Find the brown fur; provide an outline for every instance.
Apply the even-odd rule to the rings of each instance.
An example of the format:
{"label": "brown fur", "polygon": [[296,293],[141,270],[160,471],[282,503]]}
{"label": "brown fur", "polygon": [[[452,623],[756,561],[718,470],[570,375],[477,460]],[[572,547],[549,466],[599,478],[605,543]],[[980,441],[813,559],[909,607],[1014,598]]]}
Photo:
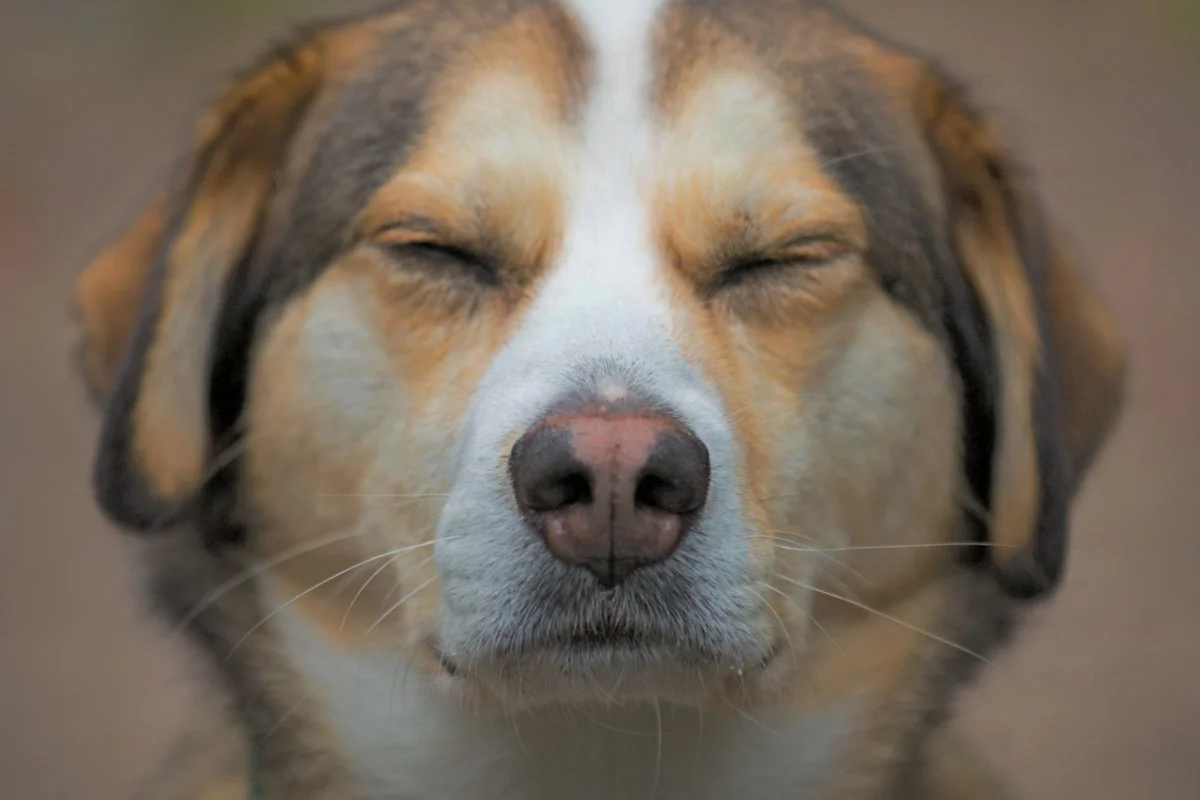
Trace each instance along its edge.
{"label": "brown fur", "polygon": [[99,401],[106,396],[115,377],[131,336],[143,298],[143,290],[154,261],[154,251],[161,237],[165,221],[161,203],[154,203],[125,234],[105,249],[79,278],[75,287],[74,305],[80,323],[87,334],[79,353],[80,367],[85,381],[95,400]]}
{"label": "brown fur", "polygon": [[[255,743],[267,796],[319,800],[350,797],[347,768],[325,711],[287,658],[254,584],[266,579],[339,648],[383,641],[413,654],[426,678],[447,682],[426,640],[435,624],[438,578],[427,548],[449,478],[441,466],[480,377],[514,328],[562,242],[566,146],[593,66],[571,19],[555,8],[516,3],[510,13],[414,3],[399,11],[318,30],[235,85],[204,121],[187,186],[165,209],[155,206],[78,280],[85,378],[98,394],[115,396],[104,452],[130,451],[122,481],[141,481],[135,514],[123,495],[106,502],[132,528],[187,500],[189,513],[147,544],[147,566],[165,612],[213,662],[215,693],[229,700],[231,714],[200,720],[151,796],[230,800],[244,796],[248,741]],[[654,222],[668,296],[688,334],[687,355],[721,393],[741,448],[738,481],[769,606],[763,629],[819,625],[802,656],[787,652],[755,684],[733,680],[713,697],[745,708],[771,701],[803,713],[855,693],[865,697],[871,722],[856,733],[837,785],[838,798],[1000,798],[1003,791],[940,726],[953,693],[1021,612],[1013,584],[1042,591],[1054,581],[1065,524],[1056,522],[1102,444],[1119,410],[1126,355],[1108,308],[1050,235],[1031,248],[1045,222],[990,124],[933,68],[825,12],[769,0],[720,6],[698,0],[671,9],[661,24],[657,102],[669,142],[655,168]],[[996,373],[990,504],[981,527],[960,505],[972,488],[963,472],[961,383],[969,382],[969,357],[952,358],[954,319],[930,311],[936,264],[912,262],[898,288],[879,274],[881,217],[821,152],[820,129],[843,95],[888,120],[884,172],[898,160],[915,180],[925,218],[981,309]],[[420,29],[428,85],[388,84],[385,92],[414,92],[422,102],[403,154],[355,206],[338,248],[309,278],[265,267],[303,201],[306,171],[332,151],[324,126],[342,124],[357,85],[376,78],[383,41]],[[220,326],[247,287],[268,286],[240,363],[245,372],[233,451],[214,438],[213,361],[224,355]],[[429,244],[461,248],[491,271],[485,280],[431,267],[410,249]],[[760,145],[731,167],[722,140],[707,136],[734,112],[751,120]],[[818,442],[826,473],[818,485],[796,489],[793,443],[806,435]],[[844,541],[811,541],[805,491],[820,492]],[[836,423],[866,396],[887,406],[855,439]],[[815,265],[782,273],[729,278],[729,265],[746,260]],[[975,567],[953,547],[983,529],[994,574]],[[480,117],[513,138],[504,160],[480,143]],[[806,586],[819,558],[806,543],[826,548],[837,583]],[[383,442],[401,453],[383,472],[370,456]],[[827,425],[803,427],[799,409],[820,408]],[[400,544],[413,549],[387,565],[371,555]],[[894,451],[912,454],[901,470],[879,462]],[[379,626],[379,616],[400,594],[410,601]],[[356,398],[351,409],[329,399],[335,389]],[[403,498],[385,507],[370,499],[388,492]],[[363,187],[337,186],[328,204]],[[403,424],[391,424],[395,402],[407,409]],[[811,591],[812,609],[802,607],[796,585]]]}

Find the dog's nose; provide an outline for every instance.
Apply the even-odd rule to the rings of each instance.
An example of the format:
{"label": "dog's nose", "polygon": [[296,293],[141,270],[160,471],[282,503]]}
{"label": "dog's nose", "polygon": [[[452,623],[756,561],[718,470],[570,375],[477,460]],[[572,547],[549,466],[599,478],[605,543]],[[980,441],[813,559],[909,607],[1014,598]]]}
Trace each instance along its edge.
{"label": "dog's nose", "polygon": [[521,509],[539,531],[551,553],[564,562],[589,569],[607,589],[613,587],[638,568],[664,560],[676,549],[706,501],[710,474],[709,453],[704,444],[685,427],[664,415],[650,410],[612,409],[602,406],[552,415],[532,427],[518,440],[511,453],[510,468],[515,495]]}

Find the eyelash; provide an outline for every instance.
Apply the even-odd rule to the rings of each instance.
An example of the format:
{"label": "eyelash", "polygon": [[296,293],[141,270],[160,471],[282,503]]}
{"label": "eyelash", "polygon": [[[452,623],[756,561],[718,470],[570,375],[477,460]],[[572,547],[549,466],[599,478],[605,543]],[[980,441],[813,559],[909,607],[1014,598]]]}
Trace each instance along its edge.
{"label": "eyelash", "polygon": [[823,267],[838,261],[847,254],[844,247],[834,242],[817,242],[810,245],[801,246],[776,257],[767,256],[752,258],[734,262],[721,272],[717,282],[719,286],[728,286],[750,278],[758,273],[775,270],[785,270],[789,268],[812,269]]}
{"label": "eyelash", "polygon": [[[845,246],[833,241],[817,241],[800,244],[785,250],[781,256],[767,256],[734,261],[720,273],[714,284],[715,289],[734,285],[759,273],[775,270],[819,268],[837,261],[846,255]],[[433,240],[416,238],[406,241],[382,242],[382,246],[395,256],[416,255],[420,257],[441,259],[467,269],[484,284],[495,285],[500,281],[495,265],[485,258],[467,249]]]}
{"label": "eyelash", "polygon": [[383,247],[393,254],[400,257],[411,256],[427,259],[432,258],[450,262],[469,271],[484,283],[493,284],[498,283],[498,275],[495,267],[491,262],[477,254],[463,248],[435,241],[416,241],[384,243]]}

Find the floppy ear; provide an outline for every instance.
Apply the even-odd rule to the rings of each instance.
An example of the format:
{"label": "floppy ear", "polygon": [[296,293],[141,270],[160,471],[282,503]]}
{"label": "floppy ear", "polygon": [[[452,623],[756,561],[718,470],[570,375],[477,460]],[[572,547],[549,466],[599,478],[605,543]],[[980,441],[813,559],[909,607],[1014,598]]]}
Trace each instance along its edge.
{"label": "floppy ear", "polygon": [[94,478],[100,505],[113,520],[134,530],[163,527],[174,521],[202,486],[213,446],[209,408],[214,385],[225,377],[213,371],[215,336],[231,282],[250,254],[291,138],[320,84],[324,63],[319,43],[314,37],[273,57],[232,86],[201,124],[198,145],[185,170],[182,186],[145,212],[132,229],[103,252],[76,282],[76,303],[85,329],[81,359],[87,382],[106,408]]}
{"label": "floppy ear", "polygon": [[81,337],[77,351],[78,367],[95,403],[103,405],[109,393],[132,335],[165,223],[163,201],[158,200],[145,210],[130,229],[104,249],[76,280],[73,299],[76,318],[81,327]]}
{"label": "floppy ear", "polygon": [[973,311],[954,313],[948,323],[959,343],[972,337],[987,343],[982,358],[958,357],[964,383],[966,425],[988,429],[966,431],[966,473],[985,509],[989,540],[1003,546],[992,550],[993,563],[1003,584],[1013,594],[1033,598],[1055,588],[1064,566],[1070,504],[1117,417],[1123,397],[1126,367],[1125,346],[1111,311],[1055,239],[1025,179],[995,133],[994,126],[970,107],[962,92],[944,77],[928,73],[919,92],[917,112],[945,180],[950,241],[973,295]]}

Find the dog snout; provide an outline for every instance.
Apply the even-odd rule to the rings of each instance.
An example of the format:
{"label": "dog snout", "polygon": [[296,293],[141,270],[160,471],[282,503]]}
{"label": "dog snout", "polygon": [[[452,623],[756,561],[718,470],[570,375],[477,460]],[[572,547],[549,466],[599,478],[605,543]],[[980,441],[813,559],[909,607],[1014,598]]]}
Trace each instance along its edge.
{"label": "dog snout", "polygon": [[509,462],[516,502],[558,560],[590,570],[605,588],[613,588],[636,569],[666,560],[679,545],[706,502],[709,490],[710,466],[708,448],[692,432],[668,416],[646,407],[616,407],[598,406],[556,413],[531,427],[515,444]]}

